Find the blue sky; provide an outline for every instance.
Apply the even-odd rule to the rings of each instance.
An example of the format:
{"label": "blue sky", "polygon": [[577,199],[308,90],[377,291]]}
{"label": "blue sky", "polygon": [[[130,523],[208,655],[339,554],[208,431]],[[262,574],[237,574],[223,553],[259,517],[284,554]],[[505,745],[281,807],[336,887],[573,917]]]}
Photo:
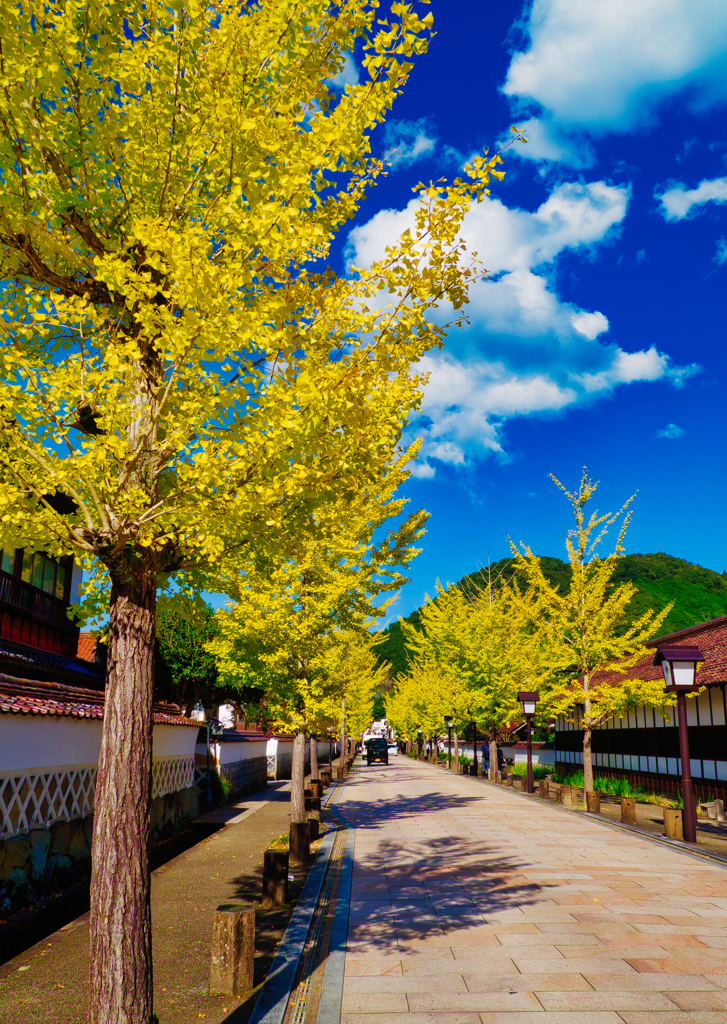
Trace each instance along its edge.
{"label": "blue sky", "polygon": [[508,553],[507,536],[527,542],[536,553],[564,557],[564,537],[570,524],[568,503],[547,478],[550,471],[574,489],[585,462],[600,483],[599,508],[613,509],[638,490],[628,551],[665,551],[720,571],[727,569],[725,460],[727,241],[727,4],[722,0],[538,0],[531,6],[441,0],[433,4],[436,36],[385,127],[374,138],[381,152],[393,152],[391,174],[370,196],[346,240],[346,252],[360,264],[372,258],[409,223],[412,186],[419,180],[456,175],[471,153],[499,146],[512,124],[527,127],[530,142],[504,153],[506,178],[468,218],[463,232],[492,275],[473,289],[469,328],[450,334],[444,351],[426,359],[430,375],[422,416],[410,429],[424,438],[421,458],[406,489],[413,505],[431,512],[424,548],[392,613],[408,614],[437,580],[450,581]]}

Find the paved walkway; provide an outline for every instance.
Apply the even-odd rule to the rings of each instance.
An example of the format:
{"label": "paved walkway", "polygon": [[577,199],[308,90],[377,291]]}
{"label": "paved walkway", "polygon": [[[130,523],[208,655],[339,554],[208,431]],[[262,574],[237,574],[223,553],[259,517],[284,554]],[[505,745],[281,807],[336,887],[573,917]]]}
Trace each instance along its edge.
{"label": "paved walkway", "polygon": [[678,853],[660,845],[463,776],[455,776],[400,756],[388,766],[362,766],[344,791],[340,810],[357,826],[353,885],[346,960],[342,1024],[433,1024],[727,1024],[727,869]]}

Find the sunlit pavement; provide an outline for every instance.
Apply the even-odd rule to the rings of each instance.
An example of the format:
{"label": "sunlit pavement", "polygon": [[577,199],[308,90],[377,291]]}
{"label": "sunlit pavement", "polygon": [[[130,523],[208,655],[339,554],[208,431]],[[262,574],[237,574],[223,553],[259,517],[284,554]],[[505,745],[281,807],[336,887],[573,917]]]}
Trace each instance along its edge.
{"label": "sunlit pavement", "polygon": [[356,827],[354,874],[346,960],[342,1024],[381,1024],[394,1018],[405,1024],[678,1024],[727,1024],[727,869],[503,790],[399,756],[387,766],[363,764],[346,786],[340,809]]}

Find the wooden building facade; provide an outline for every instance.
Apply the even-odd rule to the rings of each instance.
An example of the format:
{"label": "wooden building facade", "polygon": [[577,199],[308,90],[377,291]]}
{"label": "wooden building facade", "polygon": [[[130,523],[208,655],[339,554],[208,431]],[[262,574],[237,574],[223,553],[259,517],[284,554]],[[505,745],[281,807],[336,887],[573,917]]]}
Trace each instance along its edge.
{"label": "wooden building facade", "polygon": [[[695,697],[687,700],[691,771],[697,799],[727,798],[727,616],[652,640],[647,646],[655,652],[657,646],[698,646],[707,658],[697,674],[697,682],[706,688]],[[654,708],[642,706],[610,721],[591,733],[595,774],[627,778],[646,791],[675,794],[682,788],[676,708],[668,709],[670,716],[666,721]],[[560,715],[555,724],[555,764],[557,772],[565,772],[583,767],[582,709],[578,708],[573,722]],[[651,652],[627,673],[631,678],[662,679],[661,667],[654,665]]]}

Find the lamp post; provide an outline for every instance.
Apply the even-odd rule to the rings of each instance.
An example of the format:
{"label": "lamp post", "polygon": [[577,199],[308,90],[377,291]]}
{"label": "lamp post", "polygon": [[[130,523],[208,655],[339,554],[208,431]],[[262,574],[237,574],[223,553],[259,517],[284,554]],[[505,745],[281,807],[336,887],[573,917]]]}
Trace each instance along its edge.
{"label": "lamp post", "polygon": [[683,807],[683,823],[684,841],[696,844],[696,810],[691,775],[686,700],[686,693],[697,691],[698,687],[695,683],[697,664],[705,661],[705,657],[697,647],[659,647],[653,663],[661,666],[667,692],[676,694],[677,700],[680,758],[681,764]]}
{"label": "lamp post", "polygon": [[417,751],[418,759],[420,759],[422,755],[423,739],[422,729],[418,727],[416,737]]}
{"label": "lamp post", "polygon": [[475,719],[471,719],[471,724],[473,732],[473,765],[474,775],[477,776],[478,774],[477,743],[477,731]]}
{"label": "lamp post", "polygon": [[527,725],[527,793],[533,793],[534,789],[532,763],[532,739],[531,724],[532,718],[536,711],[536,706],[539,699],[539,692],[522,692],[517,695],[521,705],[522,712],[526,719]]}
{"label": "lamp post", "polygon": [[450,717],[445,717],[445,725],[447,729],[448,733],[448,767],[451,771],[452,763],[451,735],[452,733],[453,719]]}
{"label": "lamp post", "polygon": [[210,807],[212,803],[211,772],[211,739],[216,739],[220,737],[224,734],[224,728],[221,724],[218,719],[214,718],[210,709],[209,714],[206,718],[207,741],[206,748],[206,802]]}

